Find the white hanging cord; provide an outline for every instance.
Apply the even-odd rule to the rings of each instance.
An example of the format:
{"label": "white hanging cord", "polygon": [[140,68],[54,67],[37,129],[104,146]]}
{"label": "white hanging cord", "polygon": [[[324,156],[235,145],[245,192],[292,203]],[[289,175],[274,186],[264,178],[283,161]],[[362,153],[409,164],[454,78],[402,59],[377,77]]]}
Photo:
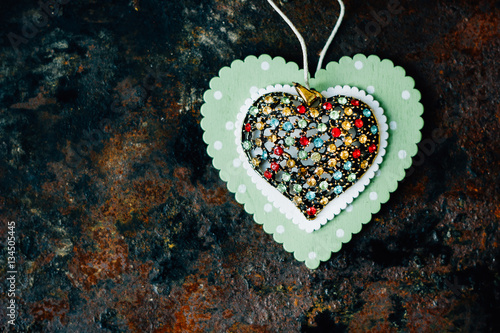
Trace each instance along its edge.
{"label": "white hanging cord", "polygon": [[[303,55],[304,78],[305,84],[308,89],[310,88],[309,83],[309,74],[308,63],[307,48],[304,40],[300,33],[293,24],[288,18],[277,6],[272,0],[267,0],[268,2],[283,19],[290,27],[297,37],[301,46],[302,51]],[[339,17],[324,47],[321,52],[316,71],[316,73],[321,69],[323,61],[327,51],[335,36],[341,24],[345,12],[345,8],[342,0],[338,0],[340,7],[340,12]]]}
{"label": "white hanging cord", "polygon": [[272,0],[268,0],[269,3],[290,27],[295,34],[298,39],[301,46],[302,52],[303,54],[304,80],[306,88],[310,89],[309,82],[308,58],[307,55],[307,48],[304,40],[300,33],[289,19],[277,6]]}

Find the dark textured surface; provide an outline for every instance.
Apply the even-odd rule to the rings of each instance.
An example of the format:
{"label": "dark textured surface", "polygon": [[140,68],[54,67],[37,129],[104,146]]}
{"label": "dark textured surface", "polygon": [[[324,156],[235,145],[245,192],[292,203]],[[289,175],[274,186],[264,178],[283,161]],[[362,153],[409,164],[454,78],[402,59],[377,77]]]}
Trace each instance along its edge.
{"label": "dark textured surface", "polygon": [[[391,23],[365,38],[356,31],[375,26],[372,11],[387,10],[388,1],[346,0],[346,18],[325,61],[331,61],[360,52],[391,59],[414,77],[424,105],[423,146],[404,182],[376,216],[351,242],[315,271],[310,271],[272,240],[229,194],[206,153],[199,124],[202,95],[210,79],[234,60],[265,53],[300,63],[301,55],[295,37],[264,1],[159,1],[155,0],[89,1],[70,0],[34,32],[25,29],[39,14],[41,6],[33,1],[3,0],[0,15],[0,239],[7,239],[7,221],[17,222],[18,293],[19,317],[14,330],[21,332],[415,332],[499,332],[500,294],[499,259],[499,101],[500,3],[492,0],[420,1],[401,0],[402,12],[391,16]],[[336,1],[283,1],[281,5],[302,32],[306,30],[312,68],[339,10]],[[2,293],[0,315],[5,332],[7,251],[2,247],[0,272]],[[10,32],[22,36],[27,36],[15,51],[8,38]]]}

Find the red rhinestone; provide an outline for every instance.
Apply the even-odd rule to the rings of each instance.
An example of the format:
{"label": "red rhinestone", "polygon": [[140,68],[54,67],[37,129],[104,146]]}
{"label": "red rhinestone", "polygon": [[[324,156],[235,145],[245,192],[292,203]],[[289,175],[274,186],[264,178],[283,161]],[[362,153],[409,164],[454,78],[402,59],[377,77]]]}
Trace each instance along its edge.
{"label": "red rhinestone", "polygon": [[333,106],[332,105],[331,103],[327,102],[325,103],[324,103],[322,107],[323,107],[323,109],[327,110],[331,110]]}
{"label": "red rhinestone", "polygon": [[373,145],[369,146],[369,152],[372,153],[376,151],[377,149],[376,145],[375,144],[371,144]]}
{"label": "red rhinestone", "polygon": [[300,140],[301,145],[305,146],[309,145],[309,141],[310,142],[308,138],[306,137],[301,137]]}
{"label": "red rhinestone", "polygon": [[278,171],[280,167],[280,165],[278,163],[274,162],[272,163],[271,164],[271,169],[274,171]]}
{"label": "red rhinestone", "polygon": [[359,149],[355,149],[352,154],[353,158],[359,158],[361,155],[361,153]]}
{"label": "red rhinestone", "polygon": [[359,106],[360,104],[359,100],[353,100],[355,99],[351,100],[351,104],[354,106]]}
{"label": "red rhinestone", "polygon": [[331,132],[333,136],[334,137],[336,138],[340,136],[341,134],[341,130],[338,128],[333,128]]}
{"label": "red rhinestone", "polygon": [[317,211],[317,209],[313,206],[308,208],[307,209],[306,211],[309,216],[313,216],[316,215]]}
{"label": "red rhinestone", "polygon": [[297,112],[301,114],[304,114],[306,111],[306,107],[302,105],[301,105],[297,107]]}
{"label": "red rhinestone", "polygon": [[278,147],[274,148],[274,154],[278,156],[281,156],[283,153],[283,149],[281,147]]}
{"label": "red rhinestone", "polygon": [[363,125],[363,121],[360,119],[356,119],[355,122],[355,126],[359,128],[361,128]]}
{"label": "red rhinestone", "polygon": [[246,132],[250,132],[252,128],[251,129],[251,124],[249,123],[248,122],[245,126],[245,130]]}
{"label": "red rhinestone", "polygon": [[264,173],[265,178],[270,179],[271,179],[273,175],[270,171],[266,170]]}

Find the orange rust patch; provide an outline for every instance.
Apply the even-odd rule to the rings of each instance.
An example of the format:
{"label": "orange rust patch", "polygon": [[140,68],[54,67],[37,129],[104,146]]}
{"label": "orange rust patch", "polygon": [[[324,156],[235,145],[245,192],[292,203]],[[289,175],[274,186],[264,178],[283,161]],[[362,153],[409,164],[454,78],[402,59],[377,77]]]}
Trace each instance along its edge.
{"label": "orange rust patch", "polygon": [[44,105],[55,104],[57,99],[53,98],[45,98],[43,93],[39,93],[36,97],[31,98],[26,102],[13,104],[9,107],[16,109],[24,109],[35,110]]}
{"label": "orange rust patch", "polygon": [[41,302],[32,305],[31,309],[31,313],[37,322],[40,322],[45,320],[52,321],[55,317],[59,317],[62,324],[65,325],[67,324],[67,320],[66,316],[69,310],[69,304],[67,300],[60,300],[48,299]]}

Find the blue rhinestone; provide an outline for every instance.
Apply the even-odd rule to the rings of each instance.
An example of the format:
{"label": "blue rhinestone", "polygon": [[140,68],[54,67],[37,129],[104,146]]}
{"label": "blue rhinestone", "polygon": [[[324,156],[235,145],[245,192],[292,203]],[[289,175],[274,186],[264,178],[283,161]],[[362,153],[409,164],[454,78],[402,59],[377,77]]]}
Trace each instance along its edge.
{"label": "blue rhinestone", "polygon": [[270,120],[270,125],[273,127],[277,127],[279,124],[279,120],[275,118],[274,118]]}
{"label": "blue rhinestone", "polygon": [[343,192],[343,190],[342,186],[339,185],[334,188],[334,193],[338,195]]}
{"label": "blue rhinestone", "polygon": [[340,180],[342,177],[342,172],[338,171],[336,171],[333,176],[334,179],[336,180]]}
{"label": "blue rhinestone", "polygon": [[310,193],[309,191],[306,195],[306,199],[310,200],[310,201],[314,200],[316,196],[315,192],[310,191]]}
{"label": "blue rhinestone", "polygon": [[348,162],[345,162],[343,167],[344,167],[345,170],[350,170],[352,166],[352,163],[350,161],[346,161]]}
{"label": "blue rhinestone", "polygon": [[268,156],[268,154],[266,150],[263,150],[262,157],[261,155],[262,160],[267,160]]}
{"label": "blue rhinestone", "polygon": [[321,138],[317,138],[313,140],[314,146],[317,148],[319,148],[323,146],[324,142]]}
{"label": "blue rhinestone", "polygon": [[285,131],[289,131],[293,129],[293,126],[291,122],[287,122],[283,124],[283,130]]}
{"label": "blue rhinestone", "polygon": [[371,128],[371,132],[374,134],[376,134],[378,131],[378,129],[376,125],[373,125]]}
{"label": "blue rhinestone", "polygon": [[371,115],[371,111],[368,109],[364,109],[363,113],[365,117],[370,117]]}

